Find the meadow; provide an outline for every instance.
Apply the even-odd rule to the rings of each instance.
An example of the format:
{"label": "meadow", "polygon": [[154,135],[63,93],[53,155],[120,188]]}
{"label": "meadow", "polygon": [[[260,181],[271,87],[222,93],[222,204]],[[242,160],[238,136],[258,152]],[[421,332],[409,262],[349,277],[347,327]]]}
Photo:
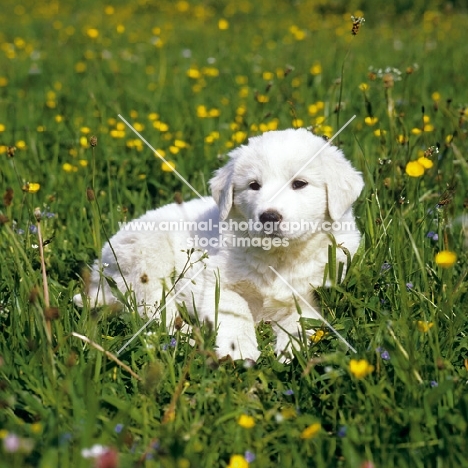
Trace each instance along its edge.
{"label": "meadow", "polygon": [[[468,467],[468,334],[467,243],[468,130],[467,15],[463,2],[275,0],[163,0],[113,1],[3,0],[0,17],[0,467],[117,467],[211,468],[282,467]],[[351,352],[321,323],[305,323],[319,331],[305,339],[291,363],[280,363],[274,354],[271,326],[263,323],[257,331],[262,355],[256,364],[216,359],[212,329],[195,322],[190,333],[183,328],[172,333],[154,321],[115,360],[118,351],[146,322],[130,310],[123,314],[111,309],[78,309],[70,299],[86,287],[86,269],[121,222],[131,219],[154,207],[196,195],[172,173],[174,167],[203,195],[212,172],[225,162],[227,152],[253,135],[279,128],[310,127],[314,133],[331,137],[353,116],[357,116],[334,140],[364,176],[366,186],[354,208],[364,240],[345,277],[333,287],[316,291],[323,314],[358,353]],[[163,163],[120,118],[119,113],[168,161]]]}

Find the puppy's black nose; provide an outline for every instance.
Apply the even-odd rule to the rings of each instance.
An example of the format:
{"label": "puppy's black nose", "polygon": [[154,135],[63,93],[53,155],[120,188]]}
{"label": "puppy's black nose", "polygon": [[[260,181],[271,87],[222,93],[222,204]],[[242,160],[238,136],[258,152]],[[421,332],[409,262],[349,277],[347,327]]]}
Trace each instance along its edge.
{"label": "puppy's black nose", "polygon": [[272,222],[273,223],[279,223],[281,222],[283,218],[281,214],[274,210],[269,210],[262,213],[259,218],[262,223]]}

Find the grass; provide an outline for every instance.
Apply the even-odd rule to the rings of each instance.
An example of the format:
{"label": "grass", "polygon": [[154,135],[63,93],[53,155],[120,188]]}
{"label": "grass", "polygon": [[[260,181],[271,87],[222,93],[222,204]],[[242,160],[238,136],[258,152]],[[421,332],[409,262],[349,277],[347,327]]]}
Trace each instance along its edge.
{"label": "grass", "polygon": [[[0,210],[0,432],[3,467],[88,467],[95,463],[81,452],[99,443],[110,450],[98,466],[145,467],[333,467],[433,467],[468,466],[467,447],[468,310],[466,237],[457,219],[466,212],[468,174],[466,40],[466,10],[456,1],[451,12],[440,2],[398,2],[384,6],[378,2],[352,1],[353,12],[339,2],[231,1],[48,2],[3,2],[0,14],[0,178],[3,204]],[[345,279],[335,287],[316,291],[327,319],[358,350],[355,356],[326,328],[320,339],[304,344],[291,364],[280,364],[274,355],[271,328],[265,324],[257,329],[262,355],[255,367],[215,359],[212,330],[196,326],[190,335],[179,329],[173,336],[155,322],[118,357],[122,363],[110,359],[144,323],[136,314],[76,309],[70,299],[83,288],[83,268],[97,256],[103,243],[123,221],[178,198],[189,199],[194,195],[117,119],[124,115],[202,193],[207,193],[207,181],[230,148],[267,129],[312,126],[317,134],[331,135],[355,114],[357,118],[339,136],[339,144],[365,177],[366,187],[355,208],[364,241]],[[35,208],[40,216],[49,299],[44,292]],[[407,175],[406,168],[425,153],[431,163],[418,178]],[[356,36],[351,36],[351,16],[361,7],[367,20]],[[458,260],[446,269],[437,265],[436,253],[454,251]],[[89,147],[90,136],[97,136],[97,146]]]}

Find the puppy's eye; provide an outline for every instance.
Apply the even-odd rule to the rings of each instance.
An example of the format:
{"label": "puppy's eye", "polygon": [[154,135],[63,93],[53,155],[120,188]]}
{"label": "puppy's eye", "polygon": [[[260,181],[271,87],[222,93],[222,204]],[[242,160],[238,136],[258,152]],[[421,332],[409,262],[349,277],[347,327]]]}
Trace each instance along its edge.
{"label": "puppy's eye", "polygon": [[250,189],[256,191],[260,190],[261,187],[259,183],[255,181],[254,181],[250,183],[249,186]]}
{"label": "puppy's eye", "polygon": [[301,180],[294,180],[292,183],[292,189],[295,190],[301,189],[308,185],[309,184],[305,181]]}

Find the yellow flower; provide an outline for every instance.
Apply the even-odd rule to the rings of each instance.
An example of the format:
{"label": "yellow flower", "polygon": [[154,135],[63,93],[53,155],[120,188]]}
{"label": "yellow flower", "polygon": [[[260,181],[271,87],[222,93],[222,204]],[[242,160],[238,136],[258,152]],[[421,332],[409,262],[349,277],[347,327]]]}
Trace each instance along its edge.
{"label": "yellow flower", "polygon": [[179,12],[185,12],[189,10],[190,6],[189,2],[185,0],[181,0],[176,3],[176,7]]}
{"label": "yellow flower", "polygon": [[378,118],[376,117],[371,117],[369,116],[364,119],[366,120],[364,120],[367,125],[371,126],[375,125],[378,121]]}
{"label": "yellow flower", "polygon": [[369,89],[369,85],[366,83],[361,83],[359,86],[359,88],[361,91],[365,91]]}
{"label": "yellow flower", "polygon": [[99,35],[99,31],[95,28],[89,28],[86,32],[87,36],[93,39],[97,38]]}
{"label": "yellow flower", "polygon": [[18,141],[17,141],[15,145],[18,149],[23,150],[21,149],[26,149],[26,144],[24,140],[20,140]]}
{"label": "yellow flower", "polygon": [[36,422],[36,423],[31,424],[31,431],[36,434],[42,432],[42,424],[40,422]]}
{"label": "yellow flower", "polygon": [[434,325],[433,322],[423,321],[417,321],[417,327],[419,331],[423,333],[427,333],[433,326]]}
{"label": "yellow flower", "polygon": [[433,94],[432,92],[431,98],[435,101],[439,101],[441,97],[440,93],[438,92],[434,92]]}
{"label": "yellow flower", "polygon": [[235,142],[239,144],[243,142],[247,137],[247,133],[242,131],[238,131],[233,134],[232,138]]}
{"label": "yellow flower", "polygon": [[374,366],[370,364],[367,360],[363,359],[359,360],[351,359],[349,365],[350,371],[356,378],[361,379],[365,377],[369,374],[373,372]]}
{"label": "yellow flower", "polygon": [[6,128],[4,124],[0,124],[0,132],[4,132]]}
{"label": "yellow flower", "polygon": [[417,135],[421,134],[422,132],[423,131],[419,128],[413,128],[411,131],[412,134]]}
{"label": "yellow flower", "polygon": [[386,132],[385,130],[377,129],[373,132],[374,134],[374,135],[378,137],[383,136],[387,133]]}
{"label": "yellow flower", "polygon": [[228,466],[227,468],[248,468],[249,464],[245,458],[241,455],[232,455]]}
{"label": "yellow flower", "polygon": [[253,417],[245,414],[243,414],[238,418],[237,423],[242,427],[246,429],[249,429],[254,427],[255,425],[255,421]]}
{"label": "yellow flower", "polygon": [[317,343],[322,340],[326,333],[325,331],[320,329],[309,337],[309,338],[313,343]]}
{"label": "yellow flower", "polygon": [[405,170],[408,175],[412,177],[419,177],[423,175],[424,173],[425,168],[424,167],[420,162],[416,161],[409,161],[406,166]]}
{"label": "yellow flower", "polygon": [[206,107],[207,106],[202,105],[198,105],[196,110],[197,116],[197,117],[202,118],[204,118],[208,116],[208,111]]}
{"label": "yellow flower", "polygon": [[322,73],[322,67],[320,63],[316,63],[311,67],[310,72],[313,75],[318,75]]}
{"label": "yellow flower", "polygon": [[301,433],[300,437],[303,439],[309,439],[314,437],[320,432],[321,428],[321,424],[319,423],[313,423],[304,429]]}
{"label": "yellow flower", "polygon": [[124,138],[125,136],[125,131],[123,130],[114,129],[116,130],[112,130],[108,133],[110,133],[111,137],[116,138]]}
{"label": "yellow flower", "polygon": [[435,261],[437,265],[443,268],[448,268],[452,267],[455,263],[457,259],[457,255],[453,252],[451,251],[445,250],[437,253],[435,257]]}
{"label": "yellow flower", "polygon": [[218,22],[218,28],[221,30],[225,30],[229,29],[229,22],[225,19],[220,19]]}
{"label": "yellow flower", "polygon": [[308,111],[310,115],[315,115],[318,111],[319,110],[317,106],[314,104],[312,104],[308,106]]}
{"label": "yellow flower", "polygon": [[78,73],[84,73],[82,72],[86,71],[87,66],[86,63],[82,62],[77,62],[75,65],[75,71]]}
{"label": "yellow flower", "polygon": [[272,130],[277,130],[278,126],[279,123],[277,119],[275,119],[267,123],[267,129],[271,131]]}
{"label": "yellow flower", "polygon": [[69,163],[64,163],[62,167],[62,169],[66,172],[70,173],[71,172],[75,172],[79,169],[77,167]]}
{"label": "yellow flower", "polygon": [[188,145],[185,141],[177,139],[175,140],[174,141],[174,146],[178,147],[179,148],[187,148],[188,146]]}
{"label": "yellow flower", "polygon": [[408,139],[404,136],[406,135],[401,134],[397,136],[397,139],[398,143],[403,144],[407,143]]}
{"label": "yellow flower", "polygon": [[433,167],[433,161],[430,159],[426,157],[419,157],[417,161],[420,164],[426,169],[429,169]]}
{"label": "yellow flower", "polygon": [[201,77],[201,72],[196,68],[192,67],[188,69],[186,73],[188,77],[193,79],[197,79]]}
{"label": "yellow flower", "polygon": [[171,161],[163,161],[161,167],[162,171],[166,172],[170,172],[174,171],[175,167],[175,163]]}
{"label": "yellow flower", "polygon": [[153,127],[161,132],[167,132],[169,128],[168,124],[165,123],[160,121],[154,121],[153,123]]}
{"label": "yellow flower", "polygon": [[22,188],[23,191],[30,193],[35,193],[39,191],[41,186],[40,185],[39,183],[33,183],[27,182]]}
{"label": "yellow flower", "polygon": [[8,434],[8,431],[4,429],[1,429],[0,432],[0,439],[4,439]]}
{"label": "yellow flower", "polygon": [[219,71],[217,68],[213,67],[203,67],[202,70],[201,70],[204,75],[212,77],[216,77],[219,76]]}

